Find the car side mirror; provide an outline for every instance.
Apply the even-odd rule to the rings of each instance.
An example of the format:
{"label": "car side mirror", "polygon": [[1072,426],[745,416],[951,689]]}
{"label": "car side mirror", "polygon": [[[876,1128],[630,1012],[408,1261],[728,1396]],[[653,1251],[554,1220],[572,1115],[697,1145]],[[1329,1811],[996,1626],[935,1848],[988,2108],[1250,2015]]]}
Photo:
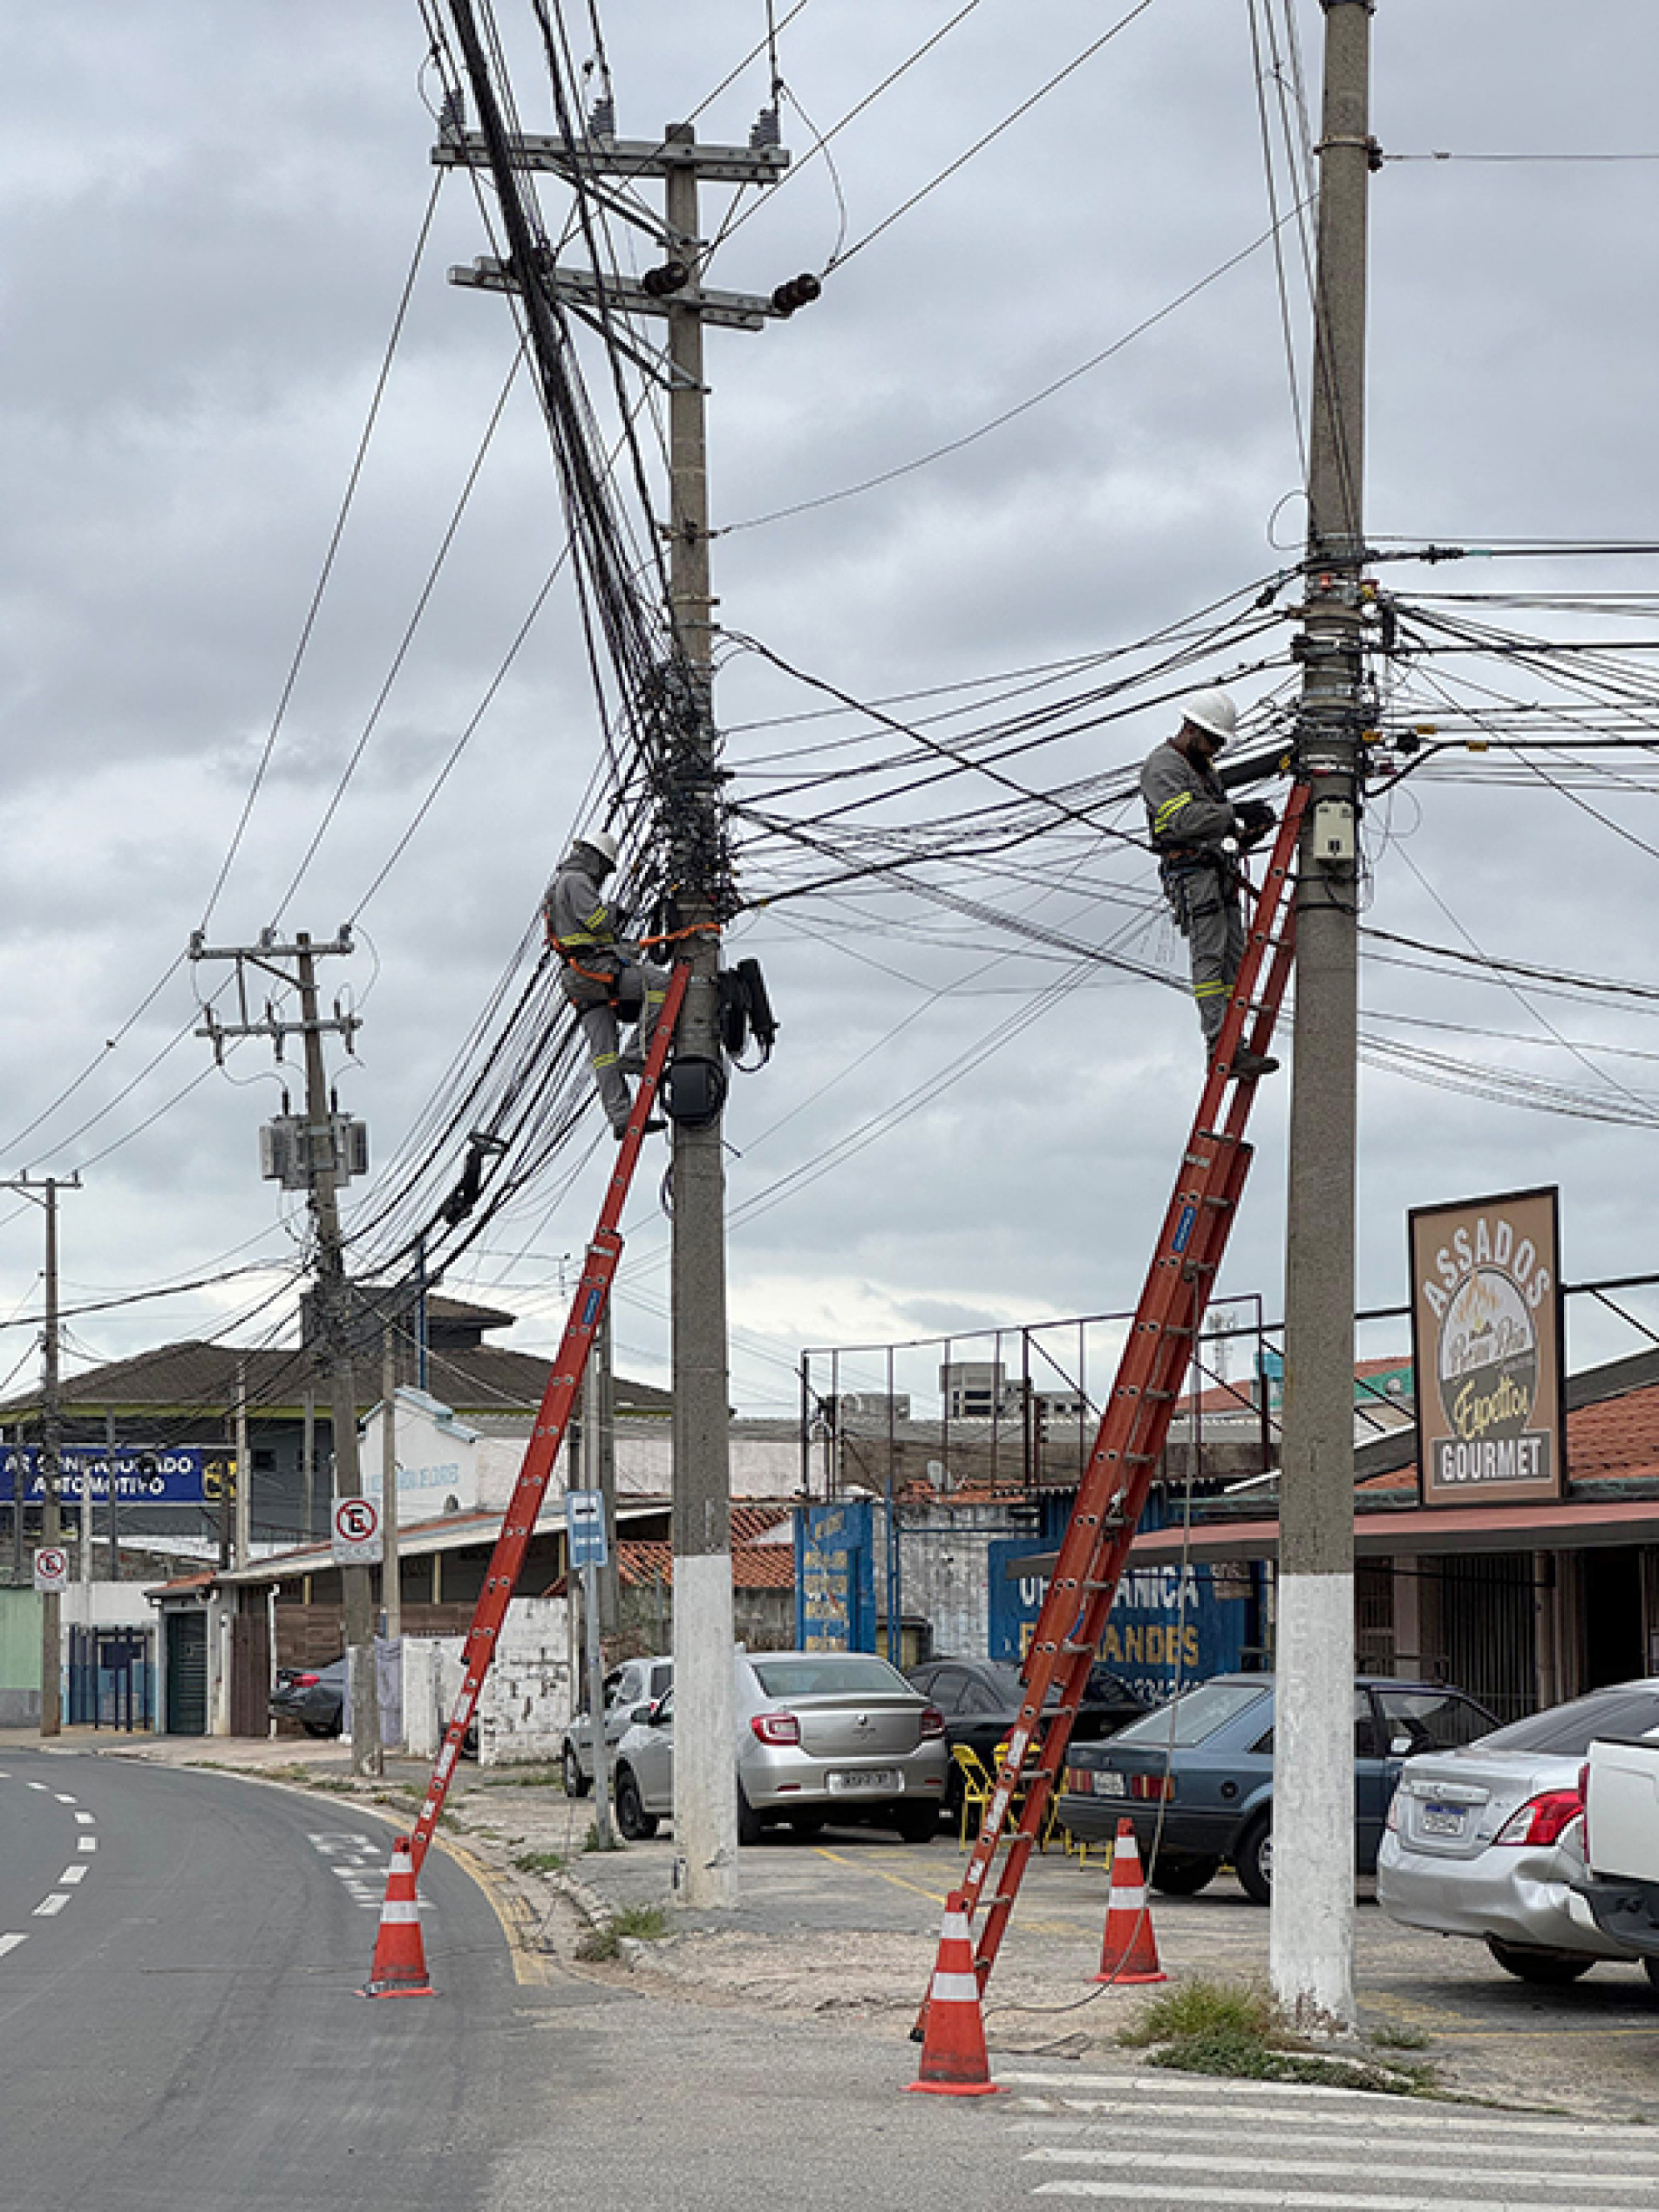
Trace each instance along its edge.
{"label": "car side mirror", "polygon": [[1414,1747],[1411,1737],[1406,1734],[1401,1734],[1391,1738],[1389,1747],[1390,1756],[1404,1757],[1411,1755]]}
{"label": "car side mirror", "polygon": [[649,1702],[633,1706],[629,1716],[631,1724],[649,1724],[653,1720],[655,1714],[655,1708]]}

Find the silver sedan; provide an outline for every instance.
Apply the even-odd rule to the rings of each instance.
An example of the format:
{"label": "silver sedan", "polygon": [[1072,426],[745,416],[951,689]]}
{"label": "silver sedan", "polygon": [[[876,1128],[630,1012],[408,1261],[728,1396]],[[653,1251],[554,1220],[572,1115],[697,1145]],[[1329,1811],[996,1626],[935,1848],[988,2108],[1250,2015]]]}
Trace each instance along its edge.
{"label": "silver sedan", "polygon": [[[767,1824],[785,1823],[799,1835],[815,1834],[832,1819],[867,1818],[895,1828],[904,1841],[925,1842],[937,1831],[948,1769],[944,1721],[938,1709],[882,1658],[859,1652],[738,1653],[736,1663],[736,1776],[739,1841],[752,1843]],[[652,1706],[649,1718],[630,1728],[617,1746],[615,1793],[618,1827],[629,1841],[649,1837],[673,1808],[673,1691]]]}
{"label": "silver sedan", "polygon": [[[1576,1980],[1600,1960],[1634,1961],[1637,1955],[1604,1936],[1574,1884],[1584,1878],[1581,1770],[1590,1742],[1598,1737],[1641,1735],[1659,1729],[1659,1678],[1608,1687],[1504,1727],[1460,1749],[1409,1759],[1391,1804],[1377,1861],[1377,1902],[1391,1917],[1409,1924],[1485,1941],[1498,1965],[1528,1983],[1560,1984]],[[1649,1973],[1659,1987],[1659,1960],[1648,1960]]]}

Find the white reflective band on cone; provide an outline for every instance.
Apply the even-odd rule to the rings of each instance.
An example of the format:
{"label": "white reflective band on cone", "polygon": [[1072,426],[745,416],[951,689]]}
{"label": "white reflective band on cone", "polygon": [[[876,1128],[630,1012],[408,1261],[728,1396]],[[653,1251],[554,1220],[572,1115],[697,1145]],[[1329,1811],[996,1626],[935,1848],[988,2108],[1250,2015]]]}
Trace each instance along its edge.
{"label": "white reflective band on cone", "polygon": [[946,1913],[942,1921],[941,1933],[942,1940],[966,1942],[971,1941],[965,1915],[958,1913]]}
{"label": "white reflective band on cone", "polygon": [[944,2003],[978,2003],[980,1991],[976,1975],[935,1971],[930,1993],[932,2000]]}
{"label": "white reflective band on cone", "polygon": [[388,1902],[383,1906],[381,1919],[383,1924],[398,1924],[419,1923],[419,1905],[413,1902]]}
{"label": "white reflective band on cone", "polygon": [[1146,1907],[1146,1891],[1144,1886],[1131,1887],[1125,1884],[1113,1889],[1110,1895],[1110,1909],[1114,1913],[1124,1911],[1142,1912]]}

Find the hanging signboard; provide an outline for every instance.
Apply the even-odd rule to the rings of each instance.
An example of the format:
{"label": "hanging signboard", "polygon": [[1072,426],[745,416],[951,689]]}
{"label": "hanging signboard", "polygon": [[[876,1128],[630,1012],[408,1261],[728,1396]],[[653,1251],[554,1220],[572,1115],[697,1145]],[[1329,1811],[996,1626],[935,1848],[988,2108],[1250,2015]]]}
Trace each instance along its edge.
{"label": "hanging signboard", "polygon": [[1559,1191],[1550,1188],[1412,1211],[1408,1217],[1420,1496],[1424,1506],[1504,1505],[1553,1500],[1561,1496],[1565,1474],[1565,1401],[1559,1245]]}
{"label": "hanging signboard", "polygon": [[[1194,1682],[1246,1665],[1254,1639],[1256,1574],[1251,1562],[1128,1567],[1122,1576],[1098,1649],[1100,1662],[1149,1702],[1159,1704]],[[992,1538],[988,1549],[989,1656],[1023,1663],[1032,1640],[1049,1581],[1043,1571],[1021,1571],[1030,1551],[1030,1537]]]}
{"label": "hanging signboard", "polygon": [[[60,1450],[58,1492],[61,1501],[76,1502],[89,1494],[95,1507],[107,1502],[112,1480],[118,1503],[198,1506],[215,1501],[230,1481],[235,1458],[221,1446],[180,1446],[157,1448],[118,1446],[112,1458],[104,1446],[67,1445]],[[46,1485],[40,1447],[7,1446],[0,1447],[0,1503],[13,1496],[18,1461],[22,1460],[25,1504],[37,1505],[44,1500]]]}
{"label": "hanging signboard", "polygon": [[797,1509],[794,1531],[796,1562],[796,1644],[803,1650],[874,1650],[876,1622],[873,1510],[869,1501],[845,1501]]}

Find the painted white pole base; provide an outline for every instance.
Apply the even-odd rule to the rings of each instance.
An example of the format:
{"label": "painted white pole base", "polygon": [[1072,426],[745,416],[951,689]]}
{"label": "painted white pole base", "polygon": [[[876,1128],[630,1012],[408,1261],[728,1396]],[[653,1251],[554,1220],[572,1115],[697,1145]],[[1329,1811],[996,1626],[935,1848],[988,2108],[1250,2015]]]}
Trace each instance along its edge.
{"label": "painted white pole base", "polygon": [[1270,1974],[1273,1993],[1290,2025],[1309,2035],[1350,2036],[1356,2027],[1354,1976],[1356,1827],[1355,1793],[1354,1590],[1352,1574],[1289,1575],[1281,1572],[1277,1586]]}
{"label": "painted white pole base", "polygon": [[732,1587],[730,1554],[677,1555],[674,1561],[674,1813],[677,1901],[690,1908],[719,1910],[735,1907],[738,1899]]}

